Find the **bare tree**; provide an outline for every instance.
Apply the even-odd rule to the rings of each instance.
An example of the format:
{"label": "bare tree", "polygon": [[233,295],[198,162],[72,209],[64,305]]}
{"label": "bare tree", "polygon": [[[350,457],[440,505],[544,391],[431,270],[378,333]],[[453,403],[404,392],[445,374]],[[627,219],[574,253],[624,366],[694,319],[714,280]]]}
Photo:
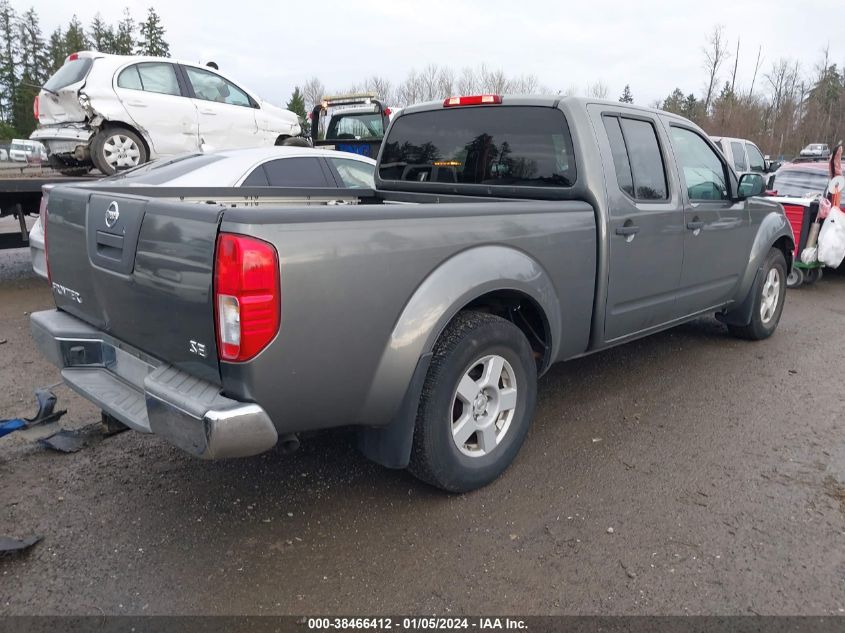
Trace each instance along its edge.
{"label": "bare tree", "polygon": [[446,98],[454,94],[455,76],[453,69],[445,66],[440,68],[437,79],[438,89],[438,98]]}
{"label": "bare tree", "polygon": [[608,86],[602,82],[600,81],[595,83],[588,86],[587,91],[588,96],[593,98],[602,99],[606,99],[608,95]]}
{"label": "bare tree", "polygon": [[752,79],[748,95],[749,99],[752,97],[756,80],[757,75],[759,71],[760,65],[762,60],[761,56],[762,50],[762,45],[758,49],[758,54]]}
{"label": "bare tree", "polygon": [[303,85],[302,91],[305,102],[306,111],[311,112],[315,106],[321,101],[323,96],[325,96],[325,87],[321,81],[316,77],[310,77]]}
{"label": "bare tree", "polygon": [[392,103],[393,99],[393,95],[392,82],[386,78],[374,75],[367,79],[365,83],[365,91],[373,93],[384,102],[388,103]]}
{"label": "bare tree", "polygon": [[474,69],[470,67],[464,67],[457,82],[457,93],[464,95],[469,95],[478,93],[478,78]]}
{"label": "bare tree", "polygon": [[718,75],[722,65],[729,55],[727,48],[727,41],[724,36],[724,30],[722,26],[718,25],[713,30],[707,41],[707,45],[703,49],[705,60],[704,67],[708,74],[708,80],[704,103],[704,112],[707,114],[712,103],[714,93],[718,80]]}

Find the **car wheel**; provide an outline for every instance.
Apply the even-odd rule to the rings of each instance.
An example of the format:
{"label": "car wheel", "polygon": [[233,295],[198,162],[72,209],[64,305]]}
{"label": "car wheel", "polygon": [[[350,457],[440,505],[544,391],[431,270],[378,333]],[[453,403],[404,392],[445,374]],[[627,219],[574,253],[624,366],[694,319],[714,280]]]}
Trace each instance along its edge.
{"label": "car wheel", "polygon": [[795,266],[794,265],[787,277],[786,282],[787,287],[792,289],[801,286],[804,282],[804,274],[803,270]]}
{"label": "car wheel", "polygon": [[750,340],[762,340],[772,335],[777,328],[783,309],[786,291],[786,262],[783,252],[776,248],[772,248],[765,259],[761,276],[753,288],[754,300],[751,322],[744,326],[729,326],[729,330],[734,336]]}
{"label": "car wheel", "polygon": [[511,464],[522,444],[535,412],[537,369],[532,350],[524,334],[510,321],[487,313],[465,312],[455,317],[438,339],[423,388],[417,415],[409,470],[419,479],[449,492],[463,492],[479,488],[493,481]]}
{"label": "car wheel", "polygon": [[808,285],[812,285],[818,281],[822,278],[822,268],[811,268],[804,271],[804,276],[803,283]]}
{"label": "car wheel", "polygon": [[100,131],[95,137],[92,146],[93,163],[105,174],[109,175],[145,163],[148,159],[146,147],[140,137],[133,131],[120,127],[111,127]]}
{"label": "car wheel", "polygon": [[276,140],[276,145],[284,146],[303,147],[311,148],[312,146],[310,142],[306,139],[302,137],[284,137],[286,138]]}

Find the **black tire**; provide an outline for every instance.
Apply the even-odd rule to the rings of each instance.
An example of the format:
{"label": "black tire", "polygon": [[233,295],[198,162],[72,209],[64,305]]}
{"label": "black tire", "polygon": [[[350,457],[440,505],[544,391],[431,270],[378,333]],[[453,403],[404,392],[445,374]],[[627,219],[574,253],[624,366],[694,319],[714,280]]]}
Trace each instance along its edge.
{"label": "black tire", "polygon": [[278,146],[287,146],[302,147],[311,148],[312,146],[310,142],[306,139],[302,137],[285,137],[283,138],[277,139],[276,144]]}
{"label": "black tire", "polygon": [[[119,126],[112,126],[100,130],[95,136],[91,146],[92,160],[95,166],[106,175],[112,175],[118,171],[119,167],[109,162],[106,152],[107,143],[116,137],[124,137],[131,140],[134,145],[137,149],[138,155],[137,166],[148,161],[148,155],[146,147],[143,141],[138,134],[127,128]],[[136,165],[127,165],[122,168],[127,169]]]}
{"label": "black tire", "polygon": [[[751,322],[744,326],[729,325],[729,330],[735,337],[751,340],[764,340],[773,334],[777,327],[784,307],[786,290],[786,260],[783,252],[776,248],[772,248],[767,255],[762,268],[762,272],[751,290],[754,298]],[[768,282],[773,280],[772,271],[774,271],[777,278],[777,294],[768,310],[763,311],[764,297],[768,296]],[[770,315],[764,320],[763,312]]]}
{"label": "black tire", "polygon": [[[409,470],[419,479],[446,491],[459,493],[479,488],[493,481],[510,465],[522,445],[532,420],[536,403],[537,369],[532,350],[524,334],[510,321],[487,313],[464,312],[457,315],[438,339],[422,391],[416,422]],[[482,364],[484,358],[501,358],[505,363],[496,380],[496,388],[488,403],[487,396],[483,396],[482,422],[491,420],[485,427],[501,434],[491,451],[484,453],[482,437],[473,432],[460,450],[451,433],[456,417],[460,418],[462,413],[473,417],[476,408],[458,402],[457,390],[462,378],[471,376]],[[499,413],[498,396],[515,386],[515,406]],[[464,454],[466,450],[476,450],[476,455]],[[489,406],[496,408],[486,416]],[[476,449],[470,448],[475,437]],[[488,391],[487,386],[478,393]],[[512,411],[508,424],[508,411]]]}
{"label": "black tire", "polygon": [[803,283],[807,285],[811,285],[819,281],[822,277],[822,268],[811,268],[804,271],[804,276]]}
{"label": "black tire", "polygon": [[795,266],[794,265],[787,277],[786,284],[788,288],[793,289],[801,286],[804,282],[804,274],[803,270]]}

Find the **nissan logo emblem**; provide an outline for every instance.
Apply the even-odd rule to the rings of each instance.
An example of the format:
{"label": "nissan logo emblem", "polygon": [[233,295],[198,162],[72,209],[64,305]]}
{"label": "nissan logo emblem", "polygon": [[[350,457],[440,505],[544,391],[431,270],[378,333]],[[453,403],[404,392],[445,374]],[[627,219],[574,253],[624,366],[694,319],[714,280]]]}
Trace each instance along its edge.
{"label": "nissan logo emblem", "polygon": [[110,228],[113,227],[119,218],[119,209],[118,205],[116,201],[112,201],[109,205],[106,212],[105,216],[105,220],[106,226]]}

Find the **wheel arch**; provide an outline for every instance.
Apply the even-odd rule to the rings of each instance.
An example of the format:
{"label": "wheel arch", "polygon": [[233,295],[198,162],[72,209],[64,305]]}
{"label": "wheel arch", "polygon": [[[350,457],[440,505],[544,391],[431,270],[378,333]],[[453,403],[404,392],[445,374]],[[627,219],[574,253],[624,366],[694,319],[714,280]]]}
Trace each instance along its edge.
{"label": "wheel arch", "polygon": [[124,128],[136,134],[141,140],[145,147],[147,155],[147,161],[152,160],[152,149],[151,142],[146,133],[135,125],[125,121],[111,120],[104,120],[100,126],[98,132],[102,132],[108,130],[116,128]]}
{"label": "wheel arch", "polygon": [[795,243],[792,230],[786,217],[782,211],[769,213],[762,219],[750,251],[749,260],[736,291],[734,295],[735,303],[733,308],[720,318],[727,323],[733,325],[745,325],[750,322],[754,301],[753,290],[756,284],[766,257],[772,248],[776,248],[783,253],[786,261],[786,273],[788,274],[793,262]]}
{"label": "wheel arch", "polygon": [[491,312],[509,318],[526,334],[538,361],[538,373],[548,368],[558,355],[562,317],[557,293],[549,275],[535,259],[515,248],[498,245],[486,245],[469,249],[455,255],[432,271],[413,292],[396,322],[384,350],[359,417],[360,423],[374,425],[361,428],[359,447],[369,458],[388,467],[405,467],[408,462],[419,395],[434,345],[441,334],[458,313],[468,309]]}

